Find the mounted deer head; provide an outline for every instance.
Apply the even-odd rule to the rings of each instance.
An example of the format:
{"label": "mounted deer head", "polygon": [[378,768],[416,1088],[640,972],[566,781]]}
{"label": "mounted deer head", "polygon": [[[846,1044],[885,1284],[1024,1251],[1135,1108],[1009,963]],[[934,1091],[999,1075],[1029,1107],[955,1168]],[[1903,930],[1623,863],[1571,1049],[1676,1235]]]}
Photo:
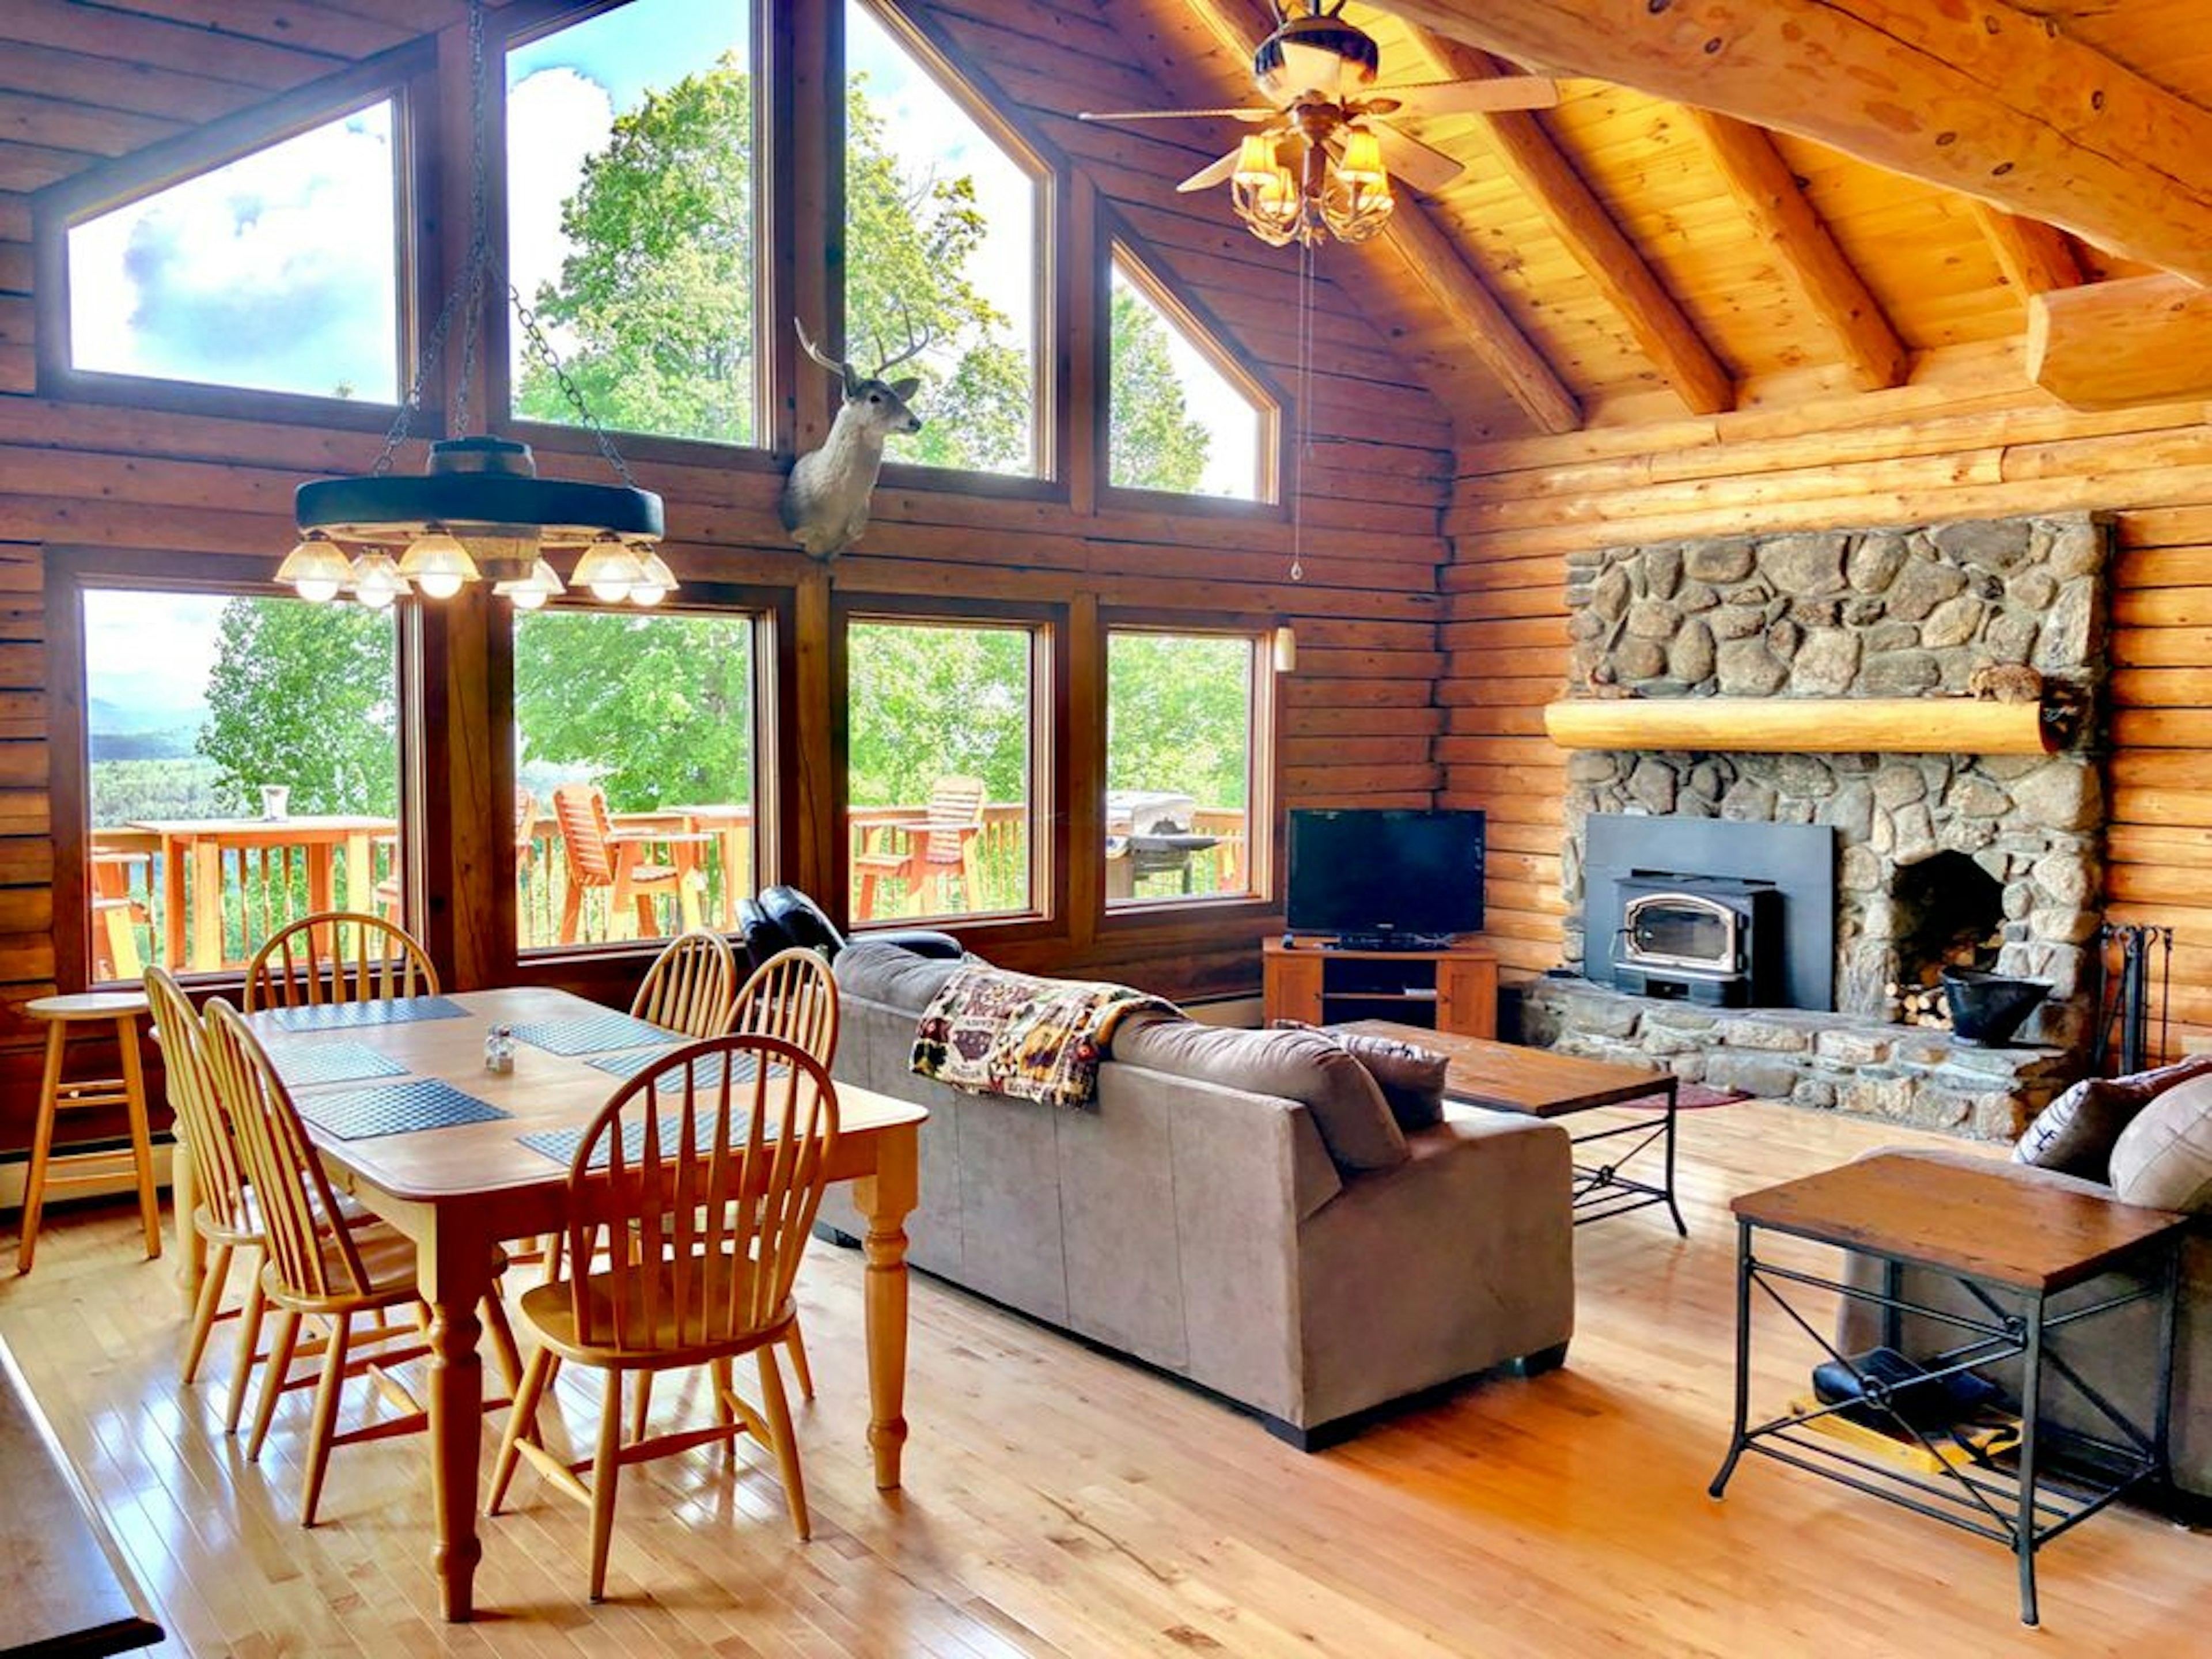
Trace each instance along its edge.
{"label": "mounted deer head", "polygon": [[879,472],[885,439],[891,434],[917,433],[923,424],[907,404],[920,386],[918,378],[882,379],[890,369],[926,350],[934,336],[927,328],[918,332],[902,304],[908,338],[904,350],[882,359],[873,374],[863,378],[848,361],[831,358],[817,348],[797,318],[793,325],[806,356],[840,377],[842,401],[825,443],[795,461],[780,501],[781,519],[794,541],[811,556],[826,562],[854,545],[866,527],[872,492]]}

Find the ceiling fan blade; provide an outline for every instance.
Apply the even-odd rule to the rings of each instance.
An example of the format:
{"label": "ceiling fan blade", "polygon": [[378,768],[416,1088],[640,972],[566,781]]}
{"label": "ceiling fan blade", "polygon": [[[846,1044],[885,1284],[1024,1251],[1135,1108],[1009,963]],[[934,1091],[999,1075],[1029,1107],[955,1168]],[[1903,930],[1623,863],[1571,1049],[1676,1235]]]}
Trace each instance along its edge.
{"label": "ceiling fan blade", "polygon": [[1121,122],[1197,118],[1231,118],[1253,123],[1273,119],[1280,112],[1271,107],[1239,107],[1234,108],[1188,109],[1157,111],[1088,112],[1079,113],[1076,118],[1087,122]]}
{"label": "ceiling fan blade", "polygon": [[1177,185],[1176,191],[1186,193],[1204,190],[1228,180],[1235,171],[1240,155],[1239,151],[1232,150]]}
{"label": "ceiling fan blade", "polygon": [[1434,116],[1556,107],[1562,97],[1557,82],[1546,77],[1525,76],[1404,84],[1375,88],[1362,102],[1375,114]]}
{"label": "ceiling fan blade", "polygon": [[1424,192],[1433,192],[1451,182],[1463,171],[1463,164],[1449,155],[1409,137],[1381,119],[1371,119],[1367,123],[1378,139],[1384,164],[1392,177]]}

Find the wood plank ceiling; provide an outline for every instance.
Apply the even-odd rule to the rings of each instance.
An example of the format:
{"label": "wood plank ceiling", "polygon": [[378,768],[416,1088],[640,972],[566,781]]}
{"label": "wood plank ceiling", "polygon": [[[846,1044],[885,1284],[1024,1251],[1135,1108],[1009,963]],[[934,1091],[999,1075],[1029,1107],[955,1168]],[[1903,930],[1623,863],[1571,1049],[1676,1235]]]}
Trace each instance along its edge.
{"label": "wood plank ceiling", "polygon": [[[1796,137],[1607,81],[1576,79],[1554,112],[1425,120],[1418,135],[1465,163],[1465,172],[1431,198],[1403,191],[1396,224],[1366,248],[1324,248],[1325,259],[1450,410],[1461,442],[1718,411],[1813,390],[1875,390],[1899,383],[1932,353],[2018,351],[2030,293],[2148,270],[2035,221]],[[25,390],[27,319],[13,316],[5,295],[28,290],[28,192],[458,21],[459,0],[9,0],[0,24],[0,385]],[[1571,69],[1575,58],[1636,69],[1603,23],[1729,9],[1581,0],[1394,0],[1396,15],[1359,4],[1348,12],[1381,41],[1387,81],[1513,71],[1458,35],[1504,42]],[[2128,6],[2022,0],[1971,6],[1988,33],[2045,36],[2118,89],[2165,100],[2158,114],[2212,120],[2212,46],[2194,0]],[[1250,48],[1272,22],[1264,0],[1097,0],[1077,7],[1113,25],[1162,105],[1246,97]],[[1132,131],[1129,143],[1188,150],[1193,170],[1235,141],[1230,125],[1194,121]],[[1665,40],[1650,45],[1649,85],[1682,83]],[[1770,50],[1747,21],[1717,62]],[[1890,9],[1875,0],[1832,7],[1849,27]],[[951,8],[988,18],[988,0]],[[1580,53],[1528,51],[1565,40]]]}

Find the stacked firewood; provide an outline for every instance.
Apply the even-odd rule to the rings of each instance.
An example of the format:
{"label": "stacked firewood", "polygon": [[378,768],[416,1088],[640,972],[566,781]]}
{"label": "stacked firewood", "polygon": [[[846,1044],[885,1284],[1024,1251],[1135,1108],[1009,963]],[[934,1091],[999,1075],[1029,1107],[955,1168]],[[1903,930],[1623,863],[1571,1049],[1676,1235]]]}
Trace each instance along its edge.
{"label": "stacked firewood", "polygon": [[1954,1023],[1940,975],[1945,967],[1966,968],[1986,967],[1995,963],[2002,943],[2001,930],[1984,939],[1962,939],[1944,951],[1940,961],[1926,964],[1919,971],[1916,982],[1890,981],[1886,988],[1887,994],[1898,1008],[1898,1021],[1907,1025],[1936,1030],[1951,1030]]}

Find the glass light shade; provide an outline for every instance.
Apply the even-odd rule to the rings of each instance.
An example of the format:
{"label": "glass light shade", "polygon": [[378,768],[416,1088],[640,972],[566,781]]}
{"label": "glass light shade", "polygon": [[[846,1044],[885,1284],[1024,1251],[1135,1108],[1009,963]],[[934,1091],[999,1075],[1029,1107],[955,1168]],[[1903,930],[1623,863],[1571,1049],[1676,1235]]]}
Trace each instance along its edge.
{"label": "glass light shade", "polygon": [[500,584],[506,595],[519,611],[534,611],[543,609],[550,596],[543,590],[529,583]]}
{"label": "glass light shade", "polygon": [[1273,141],[1260,134],[1248,134],[1241,142],[1237,166],[1232,177],[1232,183],[1255,187],[1263,186],[1276,170]]}
{"label": "glass light shade", "polygon": [[312,532],[293,548],[278,568],[275,580],[292,586],[302,599],[318,604],[333,599],[352,574],[352,567],[342,548],[319,532]]}
{"label": "glass light shade", "polygon": [[629,589],[629,602],[641,606],[650,606],[659,605],[678,585],[672,569],[657,553],[650,550],[642,550],[641,553],[641,578]]}
{"label": "glass light shade", "polygon": [[479,579],[479,572],[469,551],[461,542],[441,529],[434,528],[411,543],[398,566],[400,574],[418,586],[427,596],[435,599],[448,599],[458,593],[464,583]]}
{"label": "glass light shade", "polygon": [[520,579],[499,581],[495,586],[495,593],[510,599],[520,610],[534,611],[542,608],[550,599],[567,592],[566,586],[549,562],[540,558],[534,562],[527,575]]}
{"label": "glass light shade", "polygon": [[1372,186],[1384,184],[1387,178],[1377,136],[1370,130],[1352,127],[1346,131],[1341,156],[1337,164],[1338,175],[1350,185]]}
{"label": "glass light shade", "polygon": [[410,585],[400,573],[398,565],[381,550],[373,549],[361,556],[354,563],[351,580],[358,601],[373,609],[383,609],[392,604],[396,599],[411,591]]}
{"label": "glass light shade", "polygon": [[593,542],[580,556],[571,582],[588,588],[597,599],[609,604],[623,602],[647,574],[636,554],[617,538],[605,537]]}

